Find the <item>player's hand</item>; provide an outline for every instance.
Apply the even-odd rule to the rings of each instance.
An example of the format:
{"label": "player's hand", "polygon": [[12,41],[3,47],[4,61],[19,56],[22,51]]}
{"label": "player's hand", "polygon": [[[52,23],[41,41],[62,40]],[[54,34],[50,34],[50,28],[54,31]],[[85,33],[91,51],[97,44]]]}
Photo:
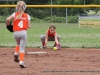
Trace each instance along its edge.
{"label": "player's hand", "polygon": [[6,26],[9,26],[10,24],[10,22],[6,22]]}

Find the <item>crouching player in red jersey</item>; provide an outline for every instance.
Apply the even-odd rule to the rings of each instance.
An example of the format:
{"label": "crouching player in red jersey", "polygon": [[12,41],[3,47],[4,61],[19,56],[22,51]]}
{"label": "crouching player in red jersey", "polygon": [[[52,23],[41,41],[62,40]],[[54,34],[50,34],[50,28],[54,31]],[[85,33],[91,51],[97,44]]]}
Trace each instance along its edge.
{"label": "crouching player in red jersey", "polygon": [[45,35],[41,35],[40,39],[41,39],[42,44],[41,49],[48,47],[47,46],[47,42],[50,41],[55,41],[54,48],[56,46],[60,46],[60,42],[59,44],[60,39],[60,35],[57,34],[55,25],[50,25],[48,30],[47,30]]}

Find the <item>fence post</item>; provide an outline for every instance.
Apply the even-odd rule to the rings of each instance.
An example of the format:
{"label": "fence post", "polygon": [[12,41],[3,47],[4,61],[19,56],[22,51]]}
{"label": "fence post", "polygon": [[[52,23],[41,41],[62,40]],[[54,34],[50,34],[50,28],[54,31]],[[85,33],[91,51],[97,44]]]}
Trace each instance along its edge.
{"label": "fence post", "polygon": [[66,26],[68,23],[68,18],[67,11],[67,7],[66,9]]}

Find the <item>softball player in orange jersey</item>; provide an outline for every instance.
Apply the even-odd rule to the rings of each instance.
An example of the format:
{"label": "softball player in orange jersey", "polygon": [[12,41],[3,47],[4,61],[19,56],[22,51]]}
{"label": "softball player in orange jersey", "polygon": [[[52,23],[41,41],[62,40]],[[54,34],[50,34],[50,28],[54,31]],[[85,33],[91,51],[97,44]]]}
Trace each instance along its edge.
{"label": "softball player in orange jersey", "polygon": [[16,12],[15,12],[6,19],[6,22],[8,26],[10,22],[11,19],[13,22],[13,24],[14,36],[17,44],[15,48],[14,60],[15,62],[19,62],[19,65],[21,68],[25,68],[26,67],[24,63],[25,49],[26,42],[27,38],[27,29],[30,28],[30,19],[31,19],[29,15],[25,13],[24,12],[26,8],[26,5],[24,1],[18,1],[16,8]]}
{"label": "softball player in orange jersey", "polygon": [[54,25],[50,25],[48,30],[47,30],[45,35],[41,35],[40,39],[41,39],[42,44],[41,49],[48,47],[47,46],[47,41],[55,41],[54,47],[55,46],[57,45],[61,43],[59,43],[60,39],[60,35],[58,35],[56,31],[56,27]]}

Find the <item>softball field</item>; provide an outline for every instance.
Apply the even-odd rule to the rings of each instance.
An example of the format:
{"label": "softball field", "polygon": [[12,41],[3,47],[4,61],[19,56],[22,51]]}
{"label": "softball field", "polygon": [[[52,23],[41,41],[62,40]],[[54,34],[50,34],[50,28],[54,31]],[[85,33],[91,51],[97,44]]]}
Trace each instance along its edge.
{"label": "softball field", "polygon": [[[25,62],[26,68],[22,69],[19,67],[18,63],[14,62],[14,48],[0,48],[0,75],[100,75],[100,50],[98,49],[93,49],[83,48],[85,49],[79,48],[63,48],[60,50],[55,51],[51,48],[44,49],[36,48],[26,48]],[[26,54],[29,52],[48,52],[44,54]]]}

